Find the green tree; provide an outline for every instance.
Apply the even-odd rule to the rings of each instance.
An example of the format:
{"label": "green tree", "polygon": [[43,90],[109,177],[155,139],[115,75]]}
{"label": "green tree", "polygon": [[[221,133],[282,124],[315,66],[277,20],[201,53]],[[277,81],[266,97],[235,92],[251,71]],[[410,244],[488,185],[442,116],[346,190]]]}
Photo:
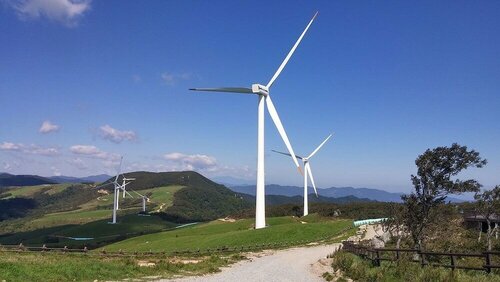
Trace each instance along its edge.
{"label": "green tree", "polygon": [[432,149],[428,149],[421,155],[417,158],[415,162],[418,169],[417,174],[411,176],[413,186],[415,190],[411,194],[402,196],[405,206],[405,216],[404,220],[409,232],[416,247],[421,248],[424,243],[425,233],[426,229],[435,218],[435,210],[439,205],[443,204],[447,196],[451,194],[459,194],[465,192],[478,192],[481,186],[477,181],[472,179],[467,180],[451,179],[462,171],[470,167],[475,167],[479,168],[483,166],[487,163],[486,159],[482,159],[476,151],[472,150],[468,151],[466,146],[461,146],[455,143],[450,147],[439,147]]}
{"label": "green tree", "polygon": [[500,208],[500,185],[498,185],[491,190],[485,191],[482,193],[477,193],[474,197],[477,202],[477,214],[482,217],[486,220],[488,226],[486,235],[487,241],[487,248],[490,252],[492,248],[491,240],[494,233],[498,232],[498,226],[496,222],[493,229],[491,226],[492,224],[492,220],[497,218]]}
{"label": "green tree", "polygon": [[389,232],[390,236],[396,241],[396,248],[400,248],[401,241],[407,232],[405,226],[405,213],[404,206],[400,204],[396,203],[390,203],[388,207],[388,218],[382,223],[382,228],[384,232]]}

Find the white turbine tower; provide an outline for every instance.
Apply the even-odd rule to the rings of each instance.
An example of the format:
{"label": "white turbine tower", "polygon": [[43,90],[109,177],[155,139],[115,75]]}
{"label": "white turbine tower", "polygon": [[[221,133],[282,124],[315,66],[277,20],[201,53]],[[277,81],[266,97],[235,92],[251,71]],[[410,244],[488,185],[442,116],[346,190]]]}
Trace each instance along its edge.
{"label": "white turbine tower", "polygon": [[135,193],[142,198],[142,210],[145,214],[146,210],[146,202],[149,201],[149,198],[146,196],[139,193],[134,190],[131,190]]}
{"label": "white turbine tower", "polygon": [[[251,88],[241,87],[204,88],[193,88],[189,90],[201,91],[224,92],[252,94],[257,94],[259,98],[258,101],[258,136],[257,159],[257,172],[256,195],[256,211],[255,228],[258,229],[266,227],[265,216],[265,190],[264,157],[264,103],[266,104],[269,113],[274,123],[290,154],[295,157],[294,152],[274,105],[269,94],[271,87],[286,65],[314,20],[318,13],[315,14],[281,64],[267,85],[256,84],[252,84]],[[300,173],[302,174],[300,166],[296,158],[292,158]]]}
{"label": "white turbine tower", "polygon": [[[319,150],[332,136],[332,134],[330,134],[310,155],[306,157],[296,156],[294,157],[301,159],[303,162],[305,172],[304,177],[304,211],[303,215],[305,216],[308,215],[308,175],[310,179],[314,189],[316,196],[318,196],[317,190],[316,188],[309,161],[311,157],[313,157]],[[289,156],[292,156],[288,153],[272,150],[273,151],[277,153]]]}

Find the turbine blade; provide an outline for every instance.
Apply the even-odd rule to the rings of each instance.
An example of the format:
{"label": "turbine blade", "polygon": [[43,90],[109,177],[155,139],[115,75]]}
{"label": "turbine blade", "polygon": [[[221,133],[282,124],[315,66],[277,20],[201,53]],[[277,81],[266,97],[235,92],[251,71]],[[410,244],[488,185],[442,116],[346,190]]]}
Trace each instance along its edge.
{"label": "turbine blade", "polygon": [[[287,153],[274,150],[270,150],[276,153],[282,154],[288,156],[292,157],[291,156],[289,153]],[[303,159],[304,158],[296,155],[294,156],[299,159]]]}
{"label": "turbine blade", "polygon": [[306,174],[308,174],[314,189],[316,196],[317,198],[318,196],[318,195],[315,183],[313,177],[312,172],[310,166],[310,165],[308,162],[305,166],[305,170],[307,171]]}
{"label": "turbine blade", "polygon": [[253,90],[249,88],[237,87],[223,87],[221,88],[191,88],[188,90],[197,91],[202,91],[217,92],[221,92],[240,93],[254,93],[251,91]]}
{"label": "turbine blade", "polygon": [[117,175],[116,175],[114,183],[115,181],[116,183],[121,172],[122,163],[123,159],[123,156],[121,156],[120,163]]}
{"label": "turbine blade", "polygon": [[310,158],[317,153],[322,146],[331,138],[333,134],[330,134],[315,150],[308,156],[308,160]]}
{"label": "turbine blade", "polygon": [[134,198],[129,192],[124,189],[123,192],[130,196],[132,198]]}
{"label": "turbine blade", "polygon": [[300,43],[305,34],[318,14],[318,12],[315,13],[315,14],[308,24],[303,32],[287,55],[282,63],[276,72],[267,85],[267,88],[270,88],[276,79],[280,74],[291,57]]}
{"label": "turbine blade", "polygon": [[134,190],[130,189],[130,190],[141,197],[145,197],[145,196],[141,194]]}
{"label": "turbine blade", "polygon": [[275,125],[291,156],[293,161],[297,167],[299,172],[303,174],[294,152],[281,121],[272,101],[270,96],[268,94],[265,99],[266,99],[266,102],[267,108],[272,119]]}

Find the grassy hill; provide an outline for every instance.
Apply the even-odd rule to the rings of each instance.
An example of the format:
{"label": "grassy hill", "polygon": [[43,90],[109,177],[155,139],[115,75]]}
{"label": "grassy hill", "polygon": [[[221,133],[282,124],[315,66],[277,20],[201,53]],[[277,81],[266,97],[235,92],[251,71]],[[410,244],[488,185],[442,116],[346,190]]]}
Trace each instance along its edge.
{"label": "grassy hill", "polygon": [[304,240],[312,241],[329,235],[333,236],[342,230],[352,225],[352,221],[348,220],[331,220],[322,218],[315,215],[312,215],[299,219],[292,217],[284,217],[268,218],[267,220],[269,227],[263,229],[253,230],[254,219],[244,219],[233,222],[213,221],[173,231],[163,232],[131,238],[111,245],[106,246],[105,250],[119,250],[146,251],[150,250],[159,251],[168,251],[191,249],[191,250],[198,249],[215,248],[225,246],[246,246],[258,244],[269,243],[290,242]]}
{"label": "grassy hill", "polygon": [[[131,178],[136,178],[126,187],[135,190],[141,190],[158,187],[174,185],[189,186],[196,186],[200,187],[207,186],[211,186],[217,184],[198,173],[193,171],[171,172],[155,172],[139,171],[135,172],[125,173],[118,178],[118,182],[121,183],[122,177]],[[112,177],[103,183],[111,182],[115,177]]]}
{"label": "grassy hill", "polygon": [[[124,199],[120,197],[120,209],[118,213],[118,225],[123,226],[129,225],[123,231],[116,227],[110,228],[107,224],[112,215],[113,193],[112,185],[103,189],[96,189],[95,185],[83,184],[56,184],[8,188],[0,191],[0,235],[6,235],[0,238],[0,243],[18,243],[22,242],[35,243],[71,243],[60,239],[54,240],[54,236],[73,236],[94,237],[105,236],[97,230],[110,230],[111,241],[125,238],[137,233],[133,226],[135,224],[146,233],[156,232],[174,226],[178,223],[207,221],[226,216],[248,207],[248,203],[231,191],[223,186],[213,182],[199,174],[194,172],[170,172],[162,173],[136,172],[125,175],[137,179],[126,188],[135,198],[128,196]],[[129,219],[136,218],[142,206],[142,199],[134,191],[148,197],[147,211],[159,215],[140,219],[141,225]],[[80,232],[72,233],[76,226],[83,226],[89,232]],[[111,242],[107,239],[88,242],[99,245],[103,242]],[[155,223],[149,226],[144,226],[141,222],[148,222],[154,219]]]}

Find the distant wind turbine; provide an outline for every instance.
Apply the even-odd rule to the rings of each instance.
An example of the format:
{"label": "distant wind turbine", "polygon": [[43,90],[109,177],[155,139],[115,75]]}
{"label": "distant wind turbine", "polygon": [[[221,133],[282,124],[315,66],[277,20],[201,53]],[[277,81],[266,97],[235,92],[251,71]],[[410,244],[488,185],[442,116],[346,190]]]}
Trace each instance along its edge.
{"label": "distant wind turbine", "polygon": [[141,194],[134,190],[132,190],[133,192],[142,198],[142,212],[146,213],[146,202],[150,200],[149,199],[147,196]]}
{"label": "distant wind turbine", "polygon": [[116,219],[117,211],[119,208],[119,196],[120,190],[123,190],[124,195],[126,192],[129,196],[133,197],[125,190],[125,186],[129,184],[131,182],[127,182],[124,180],[135,180],[133,179],[127,179],[123,176],[123,183],[121,186],[118,182],[118,179],[121,173],[122,162],[123,160],[123,155],[120,160],[120,163],[119,168],[115,177],[113,181],[97,187],[95,188],[99,188],[112,184],[114,185],[113,204],[112,222],[109,222],[112,224],[116,224]]}
{"label": "distant wind turbine", "polygon": [[[318,195],[316,187],[310,166],[309,159],[314,156],[319,150],[332,136],[332,134],[330,134],[310,155],[306,157],[296,156],[294,157],[301,159],[303,162],[305,172],[304,177],[304,211],[303,215],[305,216],[308,215],[308,175],[310,179],[314,189],[316,195],[318,198]],[[284,155],[291,156],[291,154],[274,150],[271,151]]]}
{"label": "distant wind turbine", "polygon": [[257,159],[257,173],[256,196],[256,211],[255,228],[258,229],[266,227],[265,216],[265,190],[264,157],[264,102],[267,106],[268,111],[296,166],[300,173],[303,174],[287,135],[277,112],[269,94],[270,88],[282,71],[298,46],[304,36],[316,17],[318,13],[317,11],[281,64],[269,82],[265,86],[260,84],[252,84],[251,88],[241,87],[202,88],[193,88],[189,90],[198,91],[225,92],[235,93],[258,94],[258,136]]}

